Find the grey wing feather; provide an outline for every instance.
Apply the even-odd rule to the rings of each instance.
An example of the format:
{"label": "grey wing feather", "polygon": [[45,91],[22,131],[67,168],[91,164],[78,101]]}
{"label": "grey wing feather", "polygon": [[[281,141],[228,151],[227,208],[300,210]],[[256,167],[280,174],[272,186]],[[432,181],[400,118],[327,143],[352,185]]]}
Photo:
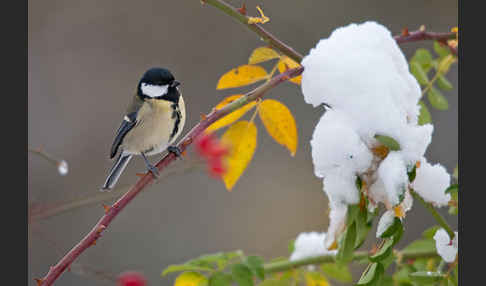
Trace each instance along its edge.
{"label": "grey wing feather", "polygon": [[116,136],[111,148],[110,154],[110,158],[113,158],[116,154],[120,145],[123,141],[123,139],[126,135],[136,124],[136,120],[138,111],[144,102],[135,95],[131,103],[127,109],[127,114],[120,126],[116,134]]}

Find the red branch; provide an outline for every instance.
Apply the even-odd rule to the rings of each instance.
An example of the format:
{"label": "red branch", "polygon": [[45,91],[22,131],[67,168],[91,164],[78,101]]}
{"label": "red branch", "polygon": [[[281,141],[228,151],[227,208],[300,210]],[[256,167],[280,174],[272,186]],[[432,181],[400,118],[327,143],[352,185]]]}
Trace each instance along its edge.
{"label": "red branch", "polygon": [[[153,177],[152,173],[147,173],[126,193],[112,205],[106,213],[83,239],[60,260],[55,266],[51,267],[49,271],[44,278],[39,280],[39,285],[51,285],[70,265],[80,254],[88,248],[96,243],[97,239],[101,237],[102,232],[107,228],[112,221],[142,190],[153,182]],[[228,104],[225,108],[214,110],[200,122],[181,140],[177,145],[183,153],[205,129],[212,123],[239,107],[237,104]],[[303,68],[296,68],[285,72],[273,78],[266,83],[250,92],[245,95],[247,102],[252,101],[262,96],[266,91],[283,82],[302,73]],[[169,153],[157,163],[156,167],[161,171],[177,158],[173,153]]]}
{"label": "red branch", "polygon": [[447,40],[454,39],[456,38],[456,33],[454,32],[443,33],[429,32],[421,29],[416,31],[410,32],[406,32],[402,35],[394,36],[394,38],[398,44],[409,42],[413,42],[427,40],[434,40],[439,42],[449,47],[452,53],[457,56],[458,52],[456,47],[451,47],[453,46],[448,45]]}

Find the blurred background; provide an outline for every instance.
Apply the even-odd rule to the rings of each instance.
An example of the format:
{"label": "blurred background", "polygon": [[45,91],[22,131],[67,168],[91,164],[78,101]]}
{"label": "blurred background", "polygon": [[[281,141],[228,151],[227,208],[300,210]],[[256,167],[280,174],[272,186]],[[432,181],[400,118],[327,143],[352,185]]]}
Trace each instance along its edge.
{"label": "blurred background", "polygon": [[[215,91],[216,83],[221,75],[230,69],[246,62],[253,49],[264,44],[255,34],[216,9],[197,0],[185,1],[129,1],[57,0],[29,1],[28,46],[28,145],[34,148],[41,147],[53,156],[67,161],[70,169],[66,176],[60,176],[53,165],[34,154],[29,154],[28,191],[31,211],[72,202],[79,207],[48,217],[33,218],[29,225],[29,285],[35,285],[34,278],[41,277],[88,232],[103,214],[102,203],[111,203],[137,180],[135,173],[145,171],[143,160],[138,157],[132,160],[109,199],[102,201],[98,192],[112,163],[108,158],[109,149],[126,107],[140,77],[146,69],[155,66],[168,67],[180,82],[188,114],[184,134],[199,121],[201,113],[206,113],[225,96],[233,94],[235,90]],[[138,270],[145,274],[152,285],[169,285],[175,277],[160,278],[161,270],[170,264],[181,263],[202,254],[240,249],[247,254],[262,255],[267,259],[288,255],[287,244],[302,231],[326,231],[328,202],[319,179],[314,176],[309,141],[323,110],[304,103],[299,86],[286,82],[268,93],[266,97],[280,100],[290,108],[297,121],[299,141],[296,157],[292,158],[286,149],[273,141],[257,119],[258,145],[252,162],[231,193],[226,191],[222,182],[211,178],[192,152],[169,168],[160,181],[144,191],[118,216],[95,246],[83,253],[71,270],[60,277],[56,285],[113,285],[113,277],[124,270]],[[354,22],[373,20],[385,25],[396,35],[405,27],[415,31],[422,24],[432,31],[445,32],[457,24],[458,5],[456,0],[394,1],[384,0],[362,1],[285,1],[281,0],[253,1],[247,0],[246,4],[249,15],[257,15],[255,6],[260,4],[271,21],[263,27],[304,55],[322,38],[327,37],[335,28]],[[449,111],[431,109],[434,126],[433,141],[425,155],[431,163],[441,162],[451,174],[458,161],[457,65],[453,65],[448,77],[455,89],[444,93],[449,101]],[[416,204],[405,220],[406,231],[398,248],[418,237],[434,221],[421,205]],[[418,47],[432,48],[432,42],[407,43],[401,46],[408,59]],[[449,216],[445,207],[442,212],[456,229],[458,218]],[[373,230],[363,248],[369,249],[374,241]],[[228,1],[235,6],[240,6],[243,1]],[[155,163],[161,156],[155,156],[150,159]],[[363,266],[359,265],[356,270],[357,276]]]}

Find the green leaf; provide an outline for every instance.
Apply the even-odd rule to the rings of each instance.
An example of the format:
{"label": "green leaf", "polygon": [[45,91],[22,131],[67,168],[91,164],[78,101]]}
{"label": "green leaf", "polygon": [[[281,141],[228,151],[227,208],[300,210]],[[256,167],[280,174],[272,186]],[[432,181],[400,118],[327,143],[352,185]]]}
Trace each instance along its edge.
{"label": "green leaf", "polygon": [[448,102],[447,100],[442,94],[439,90],[434,87],[431,87],[427,93],[429,102],[435,108],[439,110],[447,110],[448,108]]}
{"label": "green leaf", "polygon": [[378,134],[373,137],[376,139],[381,143],[391,150],[393,151],[397,151],[400,150],[400,146],[398,142],[394,139],[388,136]]}
{"label": "green leaf", "polygon": [[353,253],[356,239],[356,223],[353,222],[351,225],[349,225],[345,232],[341,235],[341,237],[339,241],[339,246],[338,251],[336,255],[336,260],[339,264],[343,264],[347,263],[351,261],[353,257]]}
{"label": "green leaf", "polygon": [[217,272],[215,273],[209,277],[209,281],[208,286],[230,286],[232,281],[231,275],[221,272]]}
{"label": "green leaf", "polygon": [[252,272],[251,271],[246,265],[239,263],[238,264],[234,264],[231,269],[231,272],[233,280],[237,282],[239,286],[253,286]]}
{"label": "green leaf", "polygon": [[356,217],[357,217],[359,212],[360,212],[359,204],[354,204],[356,205],[348,205],[347,214],[346,225],[350,225],[354,220],[355,222]]}
{"label": "green leaf", "polygon": [[352,275],[349,269],[349,265],[339,265],[335,263],[325,263],[321,265],[321,267],[322,271],[330,278],[342,283],[348,283],[352,282]]}
{"label": "green leaf", "polygon": [[369,260],[373,262],[379,262],[385,259],[392,254],[393,246],[392,248],[393,243],[393,239],[386,239],[385,242],[381,248],[374,254],[369,257]]}
{"label": "green leaf", "polygon": [[412,61],[410,63],[410,71],[421,85],[426,85],[429,81],[428,77],[426,72],[418,62]]}
{"label": "green leaf", "polygon": [[439,42],[435,41],[434,42],[434,50],[440,58],[447,57],[445,56],[449,55],[450,51],[445,45],[441,45]]}
{"label": "green leaf", "polygon": [[410,61],[413,62],[417,62],[425,72],[428,72],[432,66],[432,57],[431,53],[427,50],[423,48],[418,48],[420,49],[417,49],[414,55],[411,59]]}
{"label": "green leaf", "polygon": [[445,191],[446,194],[449,193],[451,194],[455,192],[457,193],[458,191],[458,184],[453,184],[449,186]]}
{"label": "green leaf", "polygon": [[290,241],[288,245],[288,250],[291,255],[294,252],[295,248],[295,239],[294,239]]}
{"label": "green leaf", "polygon": [[422,234],[422,237],[428,239],[432,239],[436,232],[440,227],[436,225],[436,226],[429,227],[429,228],[425,230]]}
{"label": "green leaf", "polygon": [[458,179],[458,166],[457,164],[453,171],[453,176],[457,181]]}
{"label": "green leaf", "polygon": [[386,238],[391,236],[395,234],[402,225],[400,218],[394,217],[394,221],[393,222],[380,236],[382,238]]}
{"label": "green leaf", "polygon": [[406,265],[402,267],[397,271],[393,274],[393,278],[399,285],[409,283],[411,282],[411,280],[409,276],[410,273],[414,272],[413,268],[409,265]]}
{"label": "green leaf", "polygon": [[179,265],[171,265],[164,269],[161,275],[162,276],[164,276],[170,273],[176,272],[189,271],[207,271],[209,272],[213,270],[212,268],[199,266],[186,264],[181,264]]}
{"label": "green leaf", "polygon": [[420,252],[425,251],[423,252],[430,251],[435,251],[435,240],[433,239],[420,239],[414,241],[407,246],[401,251],[406,252]]}
{"label": "green leaf", "polygon": [[290,283],[287,283],[275,278],[271,278],[263,281],[257,286],[283,286],[290,285]]}
{"label": "green leaf", "polygon": [[436,283],[444,279],[446,275],[437,272],[423,271],[418,271],[420,272],[415,272],[410,274],[410,278],[421,285],[425,284]]}
{"label": "green leaf", "polygon": [[265,277],[263,265],[264,262],[262,258],[258,256],[248,256],[246,259],[246,264],[252,271],[260,280],[264,280]]}
{"label": "green leaf", "polygon": [[420,125],[424,125],[428,123],[431,123],[432,121],[430,112],[425,104],[422,100],[419,101],[420,109],[420,113],[418,119],[418,124]]}
{"label": "green leaf", "polygon": [[403,225],[404,224],[400,223],[397,230],[395,232],[392,236],[393,242],[392,246],[395,246],[400,240],[402,236],[404,231],[403,229]]}
{"label": "green leaf", "polygon": [[458,215],[458,207],[454,206],[450,206],[448,212],[451,215]]}
{"label": "green leaf", "polygon": [[384,267],[380,263],[374,263],[373,262],[367,272],[362,275],[357,284],[358,285],[379,285],[379,281],[380,281],[384,273]]}
{"label": "green leaf", "polygon": [[362,209],[360,209],[357,216],[355,220],[356,224],[356,228],[357,236],[355,244],[355,249],[359,248],[364,242],[366,240],[367,236],[368,233],[372,226],[372,224],[368,224],[367,221],[367,217],[368,213],[366,209],[360,210]]}
{"label": "green leaf", "polygon": [[453,86],[447,79],[444,75],[438,75],[438,77],[436,81],[438,87],[444,90],[449,90],[453,89]]}

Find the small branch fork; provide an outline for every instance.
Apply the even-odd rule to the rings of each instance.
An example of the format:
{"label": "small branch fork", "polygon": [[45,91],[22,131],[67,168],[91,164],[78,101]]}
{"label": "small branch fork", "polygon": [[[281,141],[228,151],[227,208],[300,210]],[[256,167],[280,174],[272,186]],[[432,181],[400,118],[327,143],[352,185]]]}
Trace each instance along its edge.
{"label": "small branch fork", "polygon": [[[45,286],[50,285],[65,271],[78,256],[88,248],[96,243],[113,219],[146,187],[152,183],[154,178],[151,173],[147,173],[126,193],[115,202],[112,206],[105,208],[105,214],[85,237],[59,261],[56,265],[51,267],[48,273],[41,279],[36,279],[39,285]],[[220,109],[213,109],[210,114],[206,116],[202,116],[202,120],[179,142],[178,146],[181,152],[184,152],[207,127],[217,120],[249,102],[254,101],[261,97],[269,90],[281,83],[299,75],[303,72],[304,68],[299,66],[299,68],[291,69],[271,79],[244,96]],[[262,39],[285,55],[298,62],[302,60],[302,55],[294,50],[257,24],[249,24],[247,16],[241,13],[236,9],[222,0],[203,0],[202,3],[207,3],[219,9],[243,24],[251,30],[258,34]],[[443,41],[455,37],[455,33],[440,34],[421,31],[412,32],[405,36],[396,36],[397,43],[402,43],[423,40],[434,40]],[[172,153],[168,153],[162,160],[158,162],[156,166],[159,171],[163,170],[172,162],[176,160],[176,156]],[[278,269],[276,264],[274,270]],[[266,271],[272,271],[271,268]]]}

